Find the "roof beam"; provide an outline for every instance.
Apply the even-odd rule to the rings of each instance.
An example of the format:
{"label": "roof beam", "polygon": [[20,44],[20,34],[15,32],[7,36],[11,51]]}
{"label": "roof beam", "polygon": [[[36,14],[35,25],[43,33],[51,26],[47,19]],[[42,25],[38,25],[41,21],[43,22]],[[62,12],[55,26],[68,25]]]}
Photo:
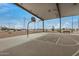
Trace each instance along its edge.
{"label": "roof beam", "polygon": [[30,11],[26,9],[22,6],[17,3],[13,3],[16,5],[20,7],[26,11],[30,13],[38,18],[43,21],[45,19],[43,19]]}
{"label": "roof beam", "polygon": [[56,3],[57,8],[58,12],[59,18],[61,18],[61,14],[60,10],[59,3]]}

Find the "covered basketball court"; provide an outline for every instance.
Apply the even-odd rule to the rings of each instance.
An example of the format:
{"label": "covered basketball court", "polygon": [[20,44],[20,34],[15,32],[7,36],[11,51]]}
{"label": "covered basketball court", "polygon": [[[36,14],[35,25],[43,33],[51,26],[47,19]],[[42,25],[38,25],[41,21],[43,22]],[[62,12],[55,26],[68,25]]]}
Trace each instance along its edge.
{"label": "covered basketball court", "polygon": [[[19,56],[78,56],[79,54],[79,32],[75,33],[61,33],[61,22],[62,18],[61,20],[62,17],[71,16],[79,15],[79,4],[72,3],[70,4],[66,4],[62,3],[64,4],[48,3],[43,4],[39,3],[40,4],[36,3],[27,3],[25,4],[21,3],[19,4],[20,3],[16,4],[18,6],[27,11],[33,15],[37,17],[42,21],[42,25],[43,31],[42,33],[39,33],[29,34],[28,38],[27,35],[13,37],[5,38],[0,39],[0,48],[1,46],[0,52],[3,54],[0,54],[0,55]],[[60,22],[59,20],[60,27],[59,25],[60,33],[56,32],[58,33],[54,33],[44,32],[45,30],[44,29],[44,21],[49,19],[53,19],[55,18],[59,18]],[[72,31],[73,29],[73,24],[72,26]]]}
{"label": "covered basketball court", "polygon": [[[73,31],[73,16],[75,16],[79,15],[79,11],[78,13],[79,9],[78,6],[79,8],[79,4],[75,3],[69,3],[71,4],[67,3],[63,4],[65,3],[25,3],[27,4],[23,3],[18,3],[20,4],[15,4],[20,7],[26,11],[27,11],[38,18],[42,21],[42,25],[43,31],[44,33],[44,24],[45,26],[44,22],[47,20],[58,18],[59,18],[59,28],[61,33],[62,25],[62,19],[63,17],[72,16],[72,33]],[[79,23],[77,24],[79,25]],[[79,28],[79,26],[77,27]]]}

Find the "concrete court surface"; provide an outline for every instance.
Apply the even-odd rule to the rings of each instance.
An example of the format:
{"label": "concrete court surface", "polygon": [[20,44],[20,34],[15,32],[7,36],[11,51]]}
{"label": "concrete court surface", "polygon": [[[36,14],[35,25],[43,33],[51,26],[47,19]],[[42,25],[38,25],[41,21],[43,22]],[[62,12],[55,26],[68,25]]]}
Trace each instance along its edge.
{"label": "concrete court surface", "polygon": [[79,34],[66,34],[60,33],[62,34],[58,33],[38,33],[34,34],[31,34],[29,38],[26,38],[26,35],[22,36],[11,37],[9,38],[0,39],[0,55],[5,56],[78,56],[79,54]]}

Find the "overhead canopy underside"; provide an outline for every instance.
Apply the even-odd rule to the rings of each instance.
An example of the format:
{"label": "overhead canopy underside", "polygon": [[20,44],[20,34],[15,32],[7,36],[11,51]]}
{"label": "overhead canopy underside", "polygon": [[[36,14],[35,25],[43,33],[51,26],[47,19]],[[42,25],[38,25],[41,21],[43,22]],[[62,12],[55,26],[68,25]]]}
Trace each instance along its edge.
{"label": "overhead canopy underside", "polygon": [[[61,15],[61,17],[68,16],[79,15],[79,4],[77,3],[64,3],[58,4],[58,7],[56,3],[20,3],[18,4],[17,5],[28,11],[42,20],[46,20],[50,19],[59,18]],[[59,15],[59,13],[60,13],[60,14]]]}

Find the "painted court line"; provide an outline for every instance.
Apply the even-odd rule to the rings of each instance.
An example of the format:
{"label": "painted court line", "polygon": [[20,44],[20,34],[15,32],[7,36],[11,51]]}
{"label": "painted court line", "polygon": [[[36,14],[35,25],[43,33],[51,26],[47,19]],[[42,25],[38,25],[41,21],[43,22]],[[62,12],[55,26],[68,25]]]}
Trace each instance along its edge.
{"label": "painted court line", "polygon": [[77,40],[73,39],[72,39],[77,45],[79,42]]}
{"label": "painted court line", "polygon": [[56,45],[59,43],[60,39],[60,36],[56,42]]}
{"label": "painted court line", "polygon": [[79,52],[79,50],[75,52],[72,56],[76,56]]}
{"label": "painted court line", "polygon": [[51,44],[52,45],[53,44],[57,45],[55,43],[48,41],[38,40],[36,41],[40,41],[44,43]]}

